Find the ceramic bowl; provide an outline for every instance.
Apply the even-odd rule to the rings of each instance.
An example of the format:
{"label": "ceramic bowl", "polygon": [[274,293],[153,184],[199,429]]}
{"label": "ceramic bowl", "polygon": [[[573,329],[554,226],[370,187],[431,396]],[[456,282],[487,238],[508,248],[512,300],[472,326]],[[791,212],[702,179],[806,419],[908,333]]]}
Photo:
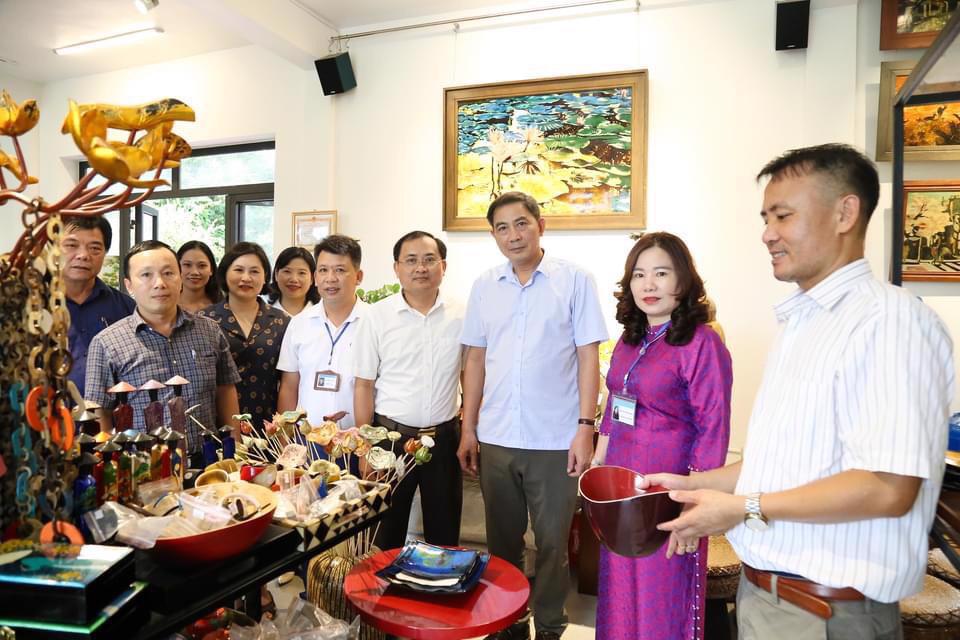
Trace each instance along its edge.
{"label": "ceramic bowl", "polygon": [[623,467],[606,465],[589,468],[579,479],[579,491],[584,500],[584,509],[593,530],[601,542],[611,551],[619,555],[629,557],[640,557],[650,555],[659,549],[668,538],[670,533],[658,530],[656,526],[679,516],[682,505],[669,499],[667,488],[653,485],[645,490],[641,488],[642,476],[634,471]]}
{"label": "ceramic bowl", "polygon": [[231,524],[221,528],[194,535],[187,536],[158,538],[153,553],[164,561],[179,564],[211,563],[241,554],[257,542],[271,521],[278,502],[278,495],[269,489],[243,481],[236,481],[207,485],[198,489],[190,490],[186,493],[196,494],[199,490],[213,490],[219,498],[225,498],[231,494],[240,493],[251,497],[261,505],[260,509],[249,519]]}

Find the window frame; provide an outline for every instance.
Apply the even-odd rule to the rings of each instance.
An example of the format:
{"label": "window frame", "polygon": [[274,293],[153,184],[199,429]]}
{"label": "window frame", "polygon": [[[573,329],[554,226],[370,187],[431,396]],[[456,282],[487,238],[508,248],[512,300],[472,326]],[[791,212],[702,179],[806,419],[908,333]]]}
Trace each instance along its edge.
{"label": "window frame", "polygon": [[[180,166],[171,169],[170,189],[155,191],[143,202],[148,203],[152,200],[209,196],[225,196],[225,251],[238,242],[241,229],[240,208],[244,203],[274,201],[275,182],[182,189],[180,185]],[[118,276],[121,287],[125,276],[122,260],[131,247],[130,240],[130,230],[134,229],[134,243],[142,240],[142,225],[146,217],[143,211],[143,204],[133,207],[133,215],[129,207],[118,210],[119,230],[114,242],[118,242],[119,264]],[[271,149],[276,150],[275,141],[259,142],[217,146],[193,149],[189,157],[199,157],[230,154]],[[82,159],[78,164],[78,181],[86,174],[90,167],[89,162]],[[152,237],[157,237],[157,218],[153,217]]]}

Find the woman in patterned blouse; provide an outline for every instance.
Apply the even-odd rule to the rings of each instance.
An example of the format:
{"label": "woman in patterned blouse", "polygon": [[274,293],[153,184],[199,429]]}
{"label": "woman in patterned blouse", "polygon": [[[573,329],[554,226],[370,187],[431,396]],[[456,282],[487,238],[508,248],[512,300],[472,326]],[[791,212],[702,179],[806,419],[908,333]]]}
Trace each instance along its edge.
{"label": "woman in patterned blouse", "polygon": [[218,267],[217,278],[221,288],[228,293],[225,300],[200,312],[215,320],[226,337],[241,378],[237,386],[240,412],[252,414],[252,424],[261,429],[264,420],[270,420],[276,409],[279,383],[279,373],[276,368],[282,341],[289,318],[285,313],[266,304],[260,297],[266,290],[271,271],[269,261],[262,247],[255,243],[239,242],[226,252]]}

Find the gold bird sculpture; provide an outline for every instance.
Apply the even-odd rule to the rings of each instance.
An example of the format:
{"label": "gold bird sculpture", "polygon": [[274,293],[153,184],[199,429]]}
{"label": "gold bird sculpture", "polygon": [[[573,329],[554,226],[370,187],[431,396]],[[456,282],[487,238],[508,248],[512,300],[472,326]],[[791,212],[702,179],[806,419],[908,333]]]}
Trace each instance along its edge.
{"label": "gold bird sculpture", "polygon": [[17,159],[14,157],[9,156],[2,150],[0,150],[0,168],[7,170],[15,176],[21,183],[25,182],[29,184],[36,184],[39,180],[32,176],[25,175],[21,166]]}
{"label": "gold bird sculpture", "polygon": [[96,111],[103,117],[107,127],[120,130],[134,131],[151,129],[161,123],[176,121],[195,121],[195,112],[187,105],[178,99],[168,98],[154,102],[126,107],[99,103],[78,105],[81,115],[90,111]]}
{"label": "gold bird sculpture", "polygon": [[40,112],[35,100],[28,100],[19,105],[13,100],[5,89],[0,95],[0,134],[10,136],[17,136],[25,134],[33,128],[39,120]]}

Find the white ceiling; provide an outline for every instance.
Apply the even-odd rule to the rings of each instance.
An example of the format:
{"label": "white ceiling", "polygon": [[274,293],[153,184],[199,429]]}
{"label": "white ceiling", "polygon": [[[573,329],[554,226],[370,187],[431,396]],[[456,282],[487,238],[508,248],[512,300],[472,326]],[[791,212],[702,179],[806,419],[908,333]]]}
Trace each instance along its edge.
{"label": "white ceiling", "polygon": [[[327,54],[330,36],[337,32],[349,32],[359,26],[396,22],[412,23],[429,16],[457,16],[562,3],[570,0],[252,0],[161,0],[157,8],[144,16],[135,9],[132,0],[0,0],[0,74],[41,83],[155,63],[212,51],[254,44],[268,47],[298,64],[309,66],[314,58]],[[126,32],[149,26],[164,28],[163,35],[136,43],[70,56],[59,56],[53,53],[53,48]]]}

